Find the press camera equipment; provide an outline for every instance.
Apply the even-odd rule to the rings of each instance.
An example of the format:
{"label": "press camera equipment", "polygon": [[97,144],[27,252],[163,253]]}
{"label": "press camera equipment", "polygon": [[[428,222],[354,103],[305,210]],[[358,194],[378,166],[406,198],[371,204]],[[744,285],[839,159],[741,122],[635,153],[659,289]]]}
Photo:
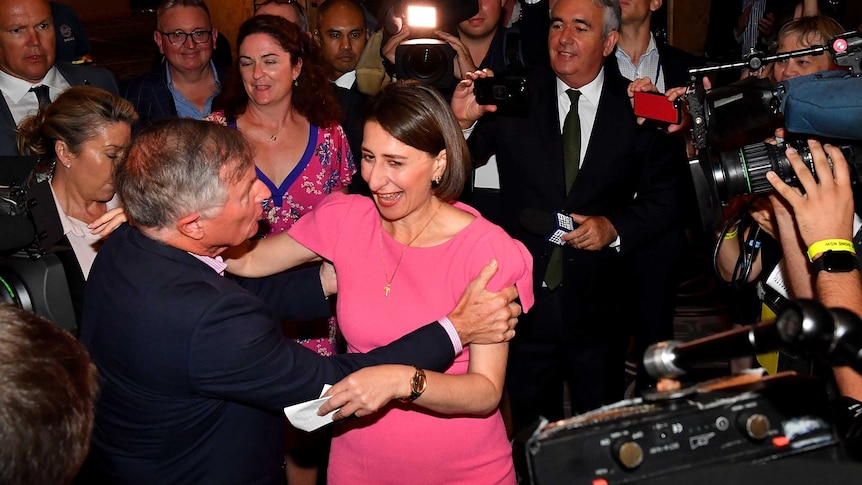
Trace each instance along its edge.
{"label": "press camera equipment", "polygon": [[[788,469],[816,470],[816,483],[845,484],[848,476],[858,476],[862,467],[846,461],[845,446],[854,426],[841,429],[837,424],[843,416],[855,413],[855,403],[842,410],[843,402],[830,402],[824,382],[813,377],[784,373],[766,377],[751,374],[715,379],[667,392],[648,391],[641,397],[622,401],[576,416],[552,423],[542,420],[533,429],[519,435],[515,445],[526,459],[527,477],[532,485],[567,483],[637,483],[642,484],[717,483],[759,484],[757,469],[773,475],[766,482],[772,483]],[[654,377],[676,377],[702,364],[775,349],[792,350],[827,359],[834,365],[849,365],[862,370],[862,323],[856,315],[845,310],[827,309],[815,301],[796,301],[773,322],[726,332],[685,343],[665,342],[649,347],[644,358],[645,369]],[[701,478],[705,469],[714,477],[705,481]],[[781,483],[811,483],[797,480],[777,480]],[[727,472],[735,473],[736,479],[730,481]]]}
{"label": "press camera equipment", "polygon": [[779,350],[784,350],[798,355],[827,360],[832,366],[849,366],[862,373],[862,321],[853,313],[844,309],[827,309],[817,302],[808,300],[793,301],[776,319],[750,326],[737,328],[688,342],[669,341],[652,344],[644,354],[644,367],[653,378],[676,378],[689,372],[694,365],[708,361],[725,360]]}
{"label": "press camera equipment", "polygon": [[[768,192],[772,190],[765,177],[767,171],[773,170],[789,184],[798,186],[798,182],[784,154],[783,144],[774,147],[762,142],[783,122],[788,131],[787,142],[793,145],[813,171],[812,160],[805,139],[815,136],[841,147],[857,182],[862,174],[856,167],[861,163],[858,124],[862,117],[862,104],[857,104],[862,83],[860,60],[862,49],[862,33],[850,32],[835,37],[826,45],[770,56],[754,51],[739,62],[689,70],[690,82],[685,98],[693,123],[692,136],[699,155],[689,163],[698,200],[704,230],[711,231],[721,218],[721,207],[736,195]],[[752,78],[706,93],[701,80],[704,74],[716,71],[744,67],[755,71],[769,62],[808,55],[834,55],[837,64],[849,68],[852,76],[837,71],[810,75],[773,85],[765,80]],[[839,113],[820,106],[824,104],[845,108]],[[793,93],[805,93],[803,98]]]}
{"label": "press camera equipment", "polygon": [[[720,201],[725,204],[733,197],[745,194],[762,194],[773,190],[766,178],[767,171],[774,171],[786,184],[797,187],[801,184],[784,152],[789,144],[796,149],[803,162],[814,172],[814,162],[807,143],[801,139],[787,142],[781,141],[774,145],[769,143],[757,143],[744,146],[736,150],[718,152],[719,162],[712,167],[712,176]],[[838,145],[848,163],[855,183],[859,181],[859,166],[862,166],[862,145]]]}
{"label": "press camera equipment", "polygon": [[462,21],[470,18],[479,11],[478,0],[404,0],[393,5],[393,14],[398,21],[396,25],[387,25],[389,33],[396,33],[402,24],[406,24],[410,29],[412,38],[397,45],[395,53],[395,74],[398,79],[415,79],[441,90],[452,89],[459,81],[454,75],[454,67],[455,51],[449,44],[442,40],[433,37],[435,30],[446,30],[452,28]]}
{"label": "press camera equipment", "polygon": [[81,293],[83,282],[83,276],[74,254],[70,248],[56,245],[65,237],[48,180],[36,182],[33,170],[37,162],[37,157],[0,156],[0,302],[11,304],[44,317],[73,333],[77,332],[77,320],[72,295]]}

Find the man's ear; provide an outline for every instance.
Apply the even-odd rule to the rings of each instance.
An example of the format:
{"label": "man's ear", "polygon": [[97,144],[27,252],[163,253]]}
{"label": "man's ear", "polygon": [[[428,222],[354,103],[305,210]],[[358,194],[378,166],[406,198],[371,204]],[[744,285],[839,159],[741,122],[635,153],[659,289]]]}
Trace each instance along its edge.
{"label": "man's ear", "polygon": [[217,39],[219,34],[217,29],[213,28],[212,30],[211,37],[211,41],[213,50],[217,50]]}
{"label": "man's ear", "polygon": [[204,236],[205,231],[201,224],[202,220],[200,213],[192,213],[178,220],[176,224],[176,228],[183,236],[200,241]]}
{"label": "man's ear", "polygon": [[160,31],[156,30],[153,34],[154,42],[157,44],[159,51],[160,54],[164,55],[165,53],[163,46],[164,37],[161,33]]}
{"label": "man's ear", "polygon": [[613,51],[617,43],[619,36],[619,31],[611,31],[603,41],[603,57],[609,56]]}
{"label": "man's ear", "polygon": [[658,10],[662,6],[663,2],[663,0],[650,0],[650,8],[651,12],[654,12]]}

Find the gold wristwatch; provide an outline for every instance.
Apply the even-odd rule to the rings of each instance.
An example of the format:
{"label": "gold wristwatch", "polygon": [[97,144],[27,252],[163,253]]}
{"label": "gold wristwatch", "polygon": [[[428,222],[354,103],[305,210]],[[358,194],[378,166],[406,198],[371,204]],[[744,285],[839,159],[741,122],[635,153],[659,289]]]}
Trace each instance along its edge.
{"label": "gold wristwatch", "polygon": [[409,397],[400,399],[403,402],[411,402],[418,398],[426,390],[427,384],[426,374],[423,369],[416,367],[416,371],[410,382],[411,388],[411,393]]}

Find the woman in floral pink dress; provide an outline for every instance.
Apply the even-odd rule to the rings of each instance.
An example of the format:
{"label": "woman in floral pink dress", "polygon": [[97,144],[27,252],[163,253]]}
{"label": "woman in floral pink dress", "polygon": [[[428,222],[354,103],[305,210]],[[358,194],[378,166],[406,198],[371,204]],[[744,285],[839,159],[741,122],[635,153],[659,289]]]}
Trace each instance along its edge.
{"label": "woman in floral pink dress", "polygon": [[[242,82],[230,84],[218,102],[224,109],[212,113],[208,119],[239,130],[255,149],[255,162],[258,178],[267,185],[273,195],[263,206],[263,218],[268,225],[264,237],[286,231],[301,217],[313,210],[330,193],[346,190],[356,169],[344,131],[336,120],[341,118],[340,108],[316,49],[308,37],[294,24],[280,17],[261,15],[250,18],[241,25],[237,41],[239,58],[238,73]],[[322,461],[327,434],[306,435],[286,425],[287,479],[292,484],[316,483],[317,464]],[[319,354],[329,356],[336,352],[337,321],[334,316],[327,320],[308,322],[283,322],[283,333]]]}
{"label": "woman in floral pink dress", "polygon": [[[324,70],[309,39],[293,24],[278,17],[262,15],[248,20],[241,27],[238,38],[239,70],[242,85],[227,88],[222,102],[224,109],[213,112],[208,119],[239,130],[255,148],[257,177],[268,186],[272,195],[263,208],[263,219],[269,224],[264,236],[282,232],[290,228],[300,217],[314,209],[327,194],[339,191],[345,192],[356,169],[344,131],[337,121],[341,116],[338,104]],[[284,330],[302,344],[323,355],[332,355],[335,351],[336,326],[334,316],[325,330],[318,325],[290,325]]]}

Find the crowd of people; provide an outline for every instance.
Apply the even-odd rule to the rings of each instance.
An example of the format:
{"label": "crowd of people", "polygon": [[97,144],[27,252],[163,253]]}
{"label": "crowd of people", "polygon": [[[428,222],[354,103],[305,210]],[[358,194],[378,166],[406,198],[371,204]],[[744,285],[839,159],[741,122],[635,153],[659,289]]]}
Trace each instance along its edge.
{"label": "crowd of people", "polygon": [[[522,430],[622,400],[626,395],[625,361],[653,343],[673,338],[673,319],[684,256],[701,240],[696,198],[688,172],[687,122],[658,127],[635,116],[631,100],[636,91],[658,91],[673,102],[687,90],[688,70],[706,60],[664,44],[651,26],[662,0],[478,0],[472,14],[432,33],[453,49],[452,89],[440,89],[396,76],[396,47],[412,35],[394,2],[384,2],[376,16],[360,0],[326,0],[311,19],[297,1],[255,1],[254,14],[239,25],[235,56],[216,56],[221,37],[204,0],[164,0],[157,9],[153,39],[161,55],[151,71],[118,84],[110,72],[93,64],[87,43],[61,59],[60,52],[87,38],[83,32],[54,29],[57,7],[46,0],[0,0],[0,155],[39,157],[35,182],[49,184],[64,233],[57,245],[72,250],[74,276],[85,281],[83,295],[75,295],[80,317],[77,339],[37,317],[0,305],[0,344],[18,349],[3,353],[10,395],[21,402],[32,389],[36,400],[75,403],[68,424],[11,399],[0,405],[0,424],[9,436],[38,436],[30,453],[25,444],[0,454],[3,481],[110,483],[194,482],[299,484],[402,483],[516,484],[527,472],[516,468],[510,440]],[[740,283],[783,288],[783,299],[809,298],[862,315],[862,281],[857,267],[852,176],[840,149],[808,139],[813,174],[790,143],[785,151],[802,191],[769,172],[770,195],[732,201],[747,217],[733,215],[716,237],[718,278],[735,280],[745,241],[768,236]],[[823,44],[846,29],[813,1],[788,2],[748,0],[724,28],[740,53],[754,48],[780,54]],[[522,75],[530,87],[527,109],[515,112],[477,102],[476,85],[502,74]],[[758,76],[776,82],[841,68],[828,53],[781,60],[740,77]],[[335,425],[310,436],[295,430],[282,415],[285,406],[317,398],[329,383],[319,414],[334,412]],[[558,211],[576,223],[557,246],[525,219]],[[833,367],[824,375],[845,398],[862,400],[862,377],[849,367]],[[24,374],[41,355],[60,361],[48,377]],[[67,433],[68,450],[43,446],[47,431]],[[639,368],[635,393],[656,384]],[[796,136],[780,129],[770,144]],[[50,452],[64,459],[41,469]],[[40,387],[55,380],[65,393]]]}

